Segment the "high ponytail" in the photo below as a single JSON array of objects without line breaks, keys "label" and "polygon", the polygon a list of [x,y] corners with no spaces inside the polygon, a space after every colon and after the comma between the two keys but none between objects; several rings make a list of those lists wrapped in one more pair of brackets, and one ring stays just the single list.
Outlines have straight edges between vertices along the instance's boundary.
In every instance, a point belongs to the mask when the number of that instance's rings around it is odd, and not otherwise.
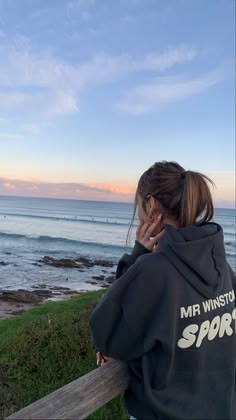
[{"label": "high ponytail", "polygon": [[208,183],[214,185],[213,181],[205,175],[197,172],[187,171],[182,173],[183,183],[183,191],[181,199],[180,208],[179,225],[184,227],[189,225],[196,224],[200,224],[205,222],[209,222],[213,217],[214,212],[212,196],[210,190]]},{"label": "high ponytail", "polygon": [[213,217],[214,210],[212,197],[209,185],[215,186],[213,181],[205,175],[194,171],[186,171],[182,166],[175,162],[160,161],[162,162],[157,162],[144,172],[139,180],[135,197],[134,210],[130,227],[129,234],[133,222],[137,205],[137,196],[141,198],[144,211],[148,201],[148,197],[153,196],[161,205],[163,214],[176,221],[179,227],[183,227],[195,224],[199,224],[210,221]]}]

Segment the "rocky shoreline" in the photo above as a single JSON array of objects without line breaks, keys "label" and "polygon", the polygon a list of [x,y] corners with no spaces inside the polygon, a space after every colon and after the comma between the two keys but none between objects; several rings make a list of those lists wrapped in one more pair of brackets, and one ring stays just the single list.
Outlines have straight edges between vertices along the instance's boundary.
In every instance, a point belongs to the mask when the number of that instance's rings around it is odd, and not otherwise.
[{"label": "rocky shoreline", "polygon": [[94,260],[94,261],[90,259],[81,257],[74,259],[55,259],[51,257],[47,256],[45,256],[37,262],[57,267],[71,268],[75,268],[80,269],[89,268],[95,266],[109,267],[113,267],[115,265],[113,262],[105,260]]},{"label": "rocky shoreline", "polygon": [[[0,290],[0,319],[12,317],[22,313],[34,307],[34,306],[42,304],[50,300],[65,300],[77,295],[78,296],[88,291],[85,291],[74,290],[67,287],[57,286],[52,286],[47,283],[42,283],[32,286],[31,290],[20,289],[16,290]],[[45,256],[42,259],[38,260],[37,265],[45,264],[54,266],[55,267],[61,267],[75,269],[79,271],[88,271],[89,275],[89,268],[94,267],[95,265],[107,268],[111,268],[115,266],[114,262],[103,260],[97,260],[93,261],[89,259],[80,257],[76,259],[55,259],[51,257]],[[108,273],[104,268],[103,273],[105,274],[97,276],[90,276],[87,281],[85,273],[85,282],[91,285],[101,288],[107,288],[115,280],[115,271],[110,272]]]}]

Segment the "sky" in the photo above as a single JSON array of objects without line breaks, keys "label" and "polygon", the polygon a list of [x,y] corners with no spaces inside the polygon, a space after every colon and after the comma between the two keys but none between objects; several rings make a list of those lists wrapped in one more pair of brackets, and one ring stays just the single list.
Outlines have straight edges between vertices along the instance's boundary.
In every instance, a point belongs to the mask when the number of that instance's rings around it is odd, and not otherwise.
[{"label": "sky", "polygon": [[132,201],[138,180],[142,173],[156,161],[166,160],[177,161],[185,168],[205,173],[215,181],[216,188],[213,192],[215,207],[235,207],[235,0],[9,0],[0,0],[0,195],[28,196],[117,201]]}]

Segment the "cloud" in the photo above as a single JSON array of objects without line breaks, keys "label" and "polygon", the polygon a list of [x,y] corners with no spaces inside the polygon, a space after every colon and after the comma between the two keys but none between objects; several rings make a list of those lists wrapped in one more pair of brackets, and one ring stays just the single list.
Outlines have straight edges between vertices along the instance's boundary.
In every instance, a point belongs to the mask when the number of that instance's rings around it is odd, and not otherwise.
[{"label": "cloud", "polygon": [[35,181],[28,181],[16,179],[12,179],[0,178],[0,194],[5,194],[14,190],[14,195],[24,196],[45,197],[50,197],[61,198],[105,200],[128,201],[133,200],[134,194],[134,187],[125,185],[94,183],[55,183]]},{"label": "cloud", "polygon": [[197,55],[197,50],[193,48],[186,47],[185,45],[182,45],[178,47],[173,49],[169,49],[166,51],[160,54],[151,54],[147,55],[146,62],[147,69],[152,70],[164,70],[173,66],[174,65],[184,62],[193,60]]},{"label": "cloud", "polygon": [[22,135],[17,134],[13,133],[1,133],[0,131],[0,139],[24,139],[24,136]]},{"label": "cloud", "polygon": [[23,124],[22,128],[27,132],[33,135],[38,135],[40,132],[40,128],[38,124],[28,123],[24,124]]},{"label": "cloud", "polygon": [[91,183],[87,184],[83,184],[87,187],[85,188],[95,188],[95,189],[100,191],[101,190],[106,192],[126,194],[130,194],[134,192],[134,188],[130,186],[126,185],[114,184],[110,184],[94,183]]},{"label": "cloud", "polygon": [[34,51],[26,38],[18,38],[14,44],[0,47],[0,59],[1,63],[0,74],[0,86],[3,90],[0,94],[0,109],[10,108],[14,110],[26,110],[29,114],[41,115],[45,118],[51,118],[79,111],[78,101],[79,95],[85,88],[113,82],[134,73],[139,73],[143,71],[163,71],[175,65],[194,59],[198,53],[196,49],[182,45],[160,53],[152,52],[143,56],[136,57],[131,55],[120,55],[96,54],[88,61],[75,64],[69,63],[47,51]]},{"label": "cloud", "polygon": [[91,5],[95,3],[95,0],[70,0],[68,3],[68,7],[74,8],[86,6]]},{"label": "cloud", "polygon": [[125,15],[122,20],[122,22],[127,23],[127,24],[136,22],[137,18],[134,16],[129,15]]},{"label": "cloud", "polygon": [[83,21],[87,22],[88,21],[92,18],[92,14],[86,11],[82,11],[81,13],[81,17]]},{"label": "cloud", "polygon": [[[135,187],[131,185],[100,183],[63,183],[41,182],[36,180],[28,181],[16,179],[0,178],[0,195],[9,195],[41,197],[81,199],[95,200],[118,201],[132,202],[134,199]],[[216,207],[235,207],[235,171],[228,172],[212,172],[206,174],[216,183],[216,188],[212,190],[214,201]]]},{"label": "cloud", "polygon": [[63,92],[58,91],[60,92],[55,92],[53,96],[49,99],[48,105],[44,113],[45,116],[49,118],[52,117],[58,116],[62,116],[68,114],[74,113],[78,111],[77,99],[75,95],[71,92],[67,91]]},{"label": "cloud", "polygon": [[[82,14],[84,11],[84,7],[87,7],[93,5],[95,2],[95,0],[70,0],[70,1],[66,3],[66,14],[69,19],[74,16],[75,11],[78,10],[80,11],[83,10]],[[84,12],[87,13],[87,12],[88,11]],[[83,19],[83,16],[82,17]]]},{"label": "cloud", "polygon": [[24,104],[30,103],[31,98],[34,98],[34,96],[32,95],[20,92],[9,92],[7,93],[0,93],[0,110],[1,108],[4,109],[10,107],[17,107],[22,105],[22,104],[26,105]]},{"label": "cloud", "polygon": [[36,115],[40,118],[49,118],[73,113],[78,111],[77,100],[75,93],[69,91],[55,90],[49,91],[41,91],[34,93],[11,92],[7,93],[0,93],[0,109],[6,110],[7,109],[12,110],[13,107],[16,110],[24,109],[28,117]]},{"label": "cloud", "polygon": [[43,18],[49,13],[49,9],[43,8],[45,9],[39,9],[29,14],[30,19],[36,19],[40,18],[44,17]]},{"label": "cloud", "polygon": [[3,188],[7,190],[15,190],[16,189],[15,185],[9,182],[4,182],[3,184]]},{"label": "cloud", "polygon": [[201,76],[203,77],[187,80],[183,80],[176,77],[167,77],[159,78],[150,83],[138,86],[134,90],[127,94],[126,98],[118,104],[119,109],[132,114],[143,114],[150,111],[154,111],[164,104],[180,101],[190,96],[202,93],[220,81],[220,75],[213,71],[212,73]]},{"label": "cloud", "polygon": [[93,5],[95,2],[95,0],[70,0],[67,4],[67,8],[71,9],[80,8],[86,6]]}]

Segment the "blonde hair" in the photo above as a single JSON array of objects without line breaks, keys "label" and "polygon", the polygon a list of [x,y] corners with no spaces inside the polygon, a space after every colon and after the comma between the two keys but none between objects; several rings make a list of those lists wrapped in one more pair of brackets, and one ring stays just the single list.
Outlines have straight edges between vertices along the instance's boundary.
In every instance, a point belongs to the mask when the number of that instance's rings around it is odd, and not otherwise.
[{"label": "blonde hair", "polygon": [[137,205],[137,198],[140,197],[142,201],[142,205],[145,211],[148,198],[151,196],[158,200],[164,213],[175,220],[180,227],[208,222],[213,218],[214,210],[212,197],[209,184],[214,185],[213,181],[208,177],[202,173],[186,170],[176,162],[161,161],[155,163],[140,177],[136,191],[133,212],[127,236],[126,245],[128,241],[135,216]]}]

